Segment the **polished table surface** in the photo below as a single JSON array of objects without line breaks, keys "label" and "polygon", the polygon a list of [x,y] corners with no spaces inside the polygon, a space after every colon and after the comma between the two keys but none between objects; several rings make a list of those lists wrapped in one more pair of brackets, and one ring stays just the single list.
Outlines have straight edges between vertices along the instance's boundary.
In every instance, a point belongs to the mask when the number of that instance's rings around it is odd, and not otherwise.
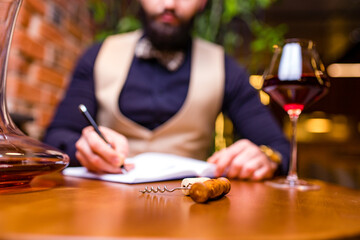
[{"label": "polished table surface", "polygon": [[146,186],[159,186],[176,187],[180,185],[180,181],[130,185],[69,177],[57,173],[34,178],[31,189],[17,190],[0,190],[0,239],[39,239],[78,239],[155,239],[265,239],[360,239],[360,192],[346,188],[318,181],[315,182],[321,185],[321,190],[304,192],[274,189],[261,182],[232,181],[232,188],[228,195],[218,200],[202,204],[195,203],[179,191],[168,193],[144,194],[138,192]]}]

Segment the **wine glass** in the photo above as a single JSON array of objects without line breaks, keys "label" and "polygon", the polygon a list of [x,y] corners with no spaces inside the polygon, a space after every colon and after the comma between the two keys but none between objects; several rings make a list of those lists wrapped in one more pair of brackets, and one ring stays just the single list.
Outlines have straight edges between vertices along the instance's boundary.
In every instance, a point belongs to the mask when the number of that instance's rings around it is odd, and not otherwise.
[{"label": "wine glass", "polygon": [[265,71],[264,76],[263,91],[269,94],[271,98],[285,110],[289,116],[292,128],[291,137],[291,150],[289,171],[287,177],[268,181],[267,184],[277,188],[307,190],[312,190],[319,189],[319,186],[298,178],[297,171],[297,154],[296,131],[297,123],[299,116],[305,107],[318,100],[326,93],[330,85],[325,73],[324,66],[321,61],[315,48],[313,41],[302,39],[288,39],[280,46],[274,46],[274,53],[269,68]]}]

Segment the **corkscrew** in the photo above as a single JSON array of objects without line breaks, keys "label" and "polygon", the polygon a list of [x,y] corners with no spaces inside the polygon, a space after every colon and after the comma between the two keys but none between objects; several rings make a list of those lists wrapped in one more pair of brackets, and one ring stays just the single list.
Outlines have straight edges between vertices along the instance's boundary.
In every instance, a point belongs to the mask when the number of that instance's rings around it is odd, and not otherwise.
[{"label": "corkscrew", "polygon": [[152,188],[145,187],[144,190],[140,190],[140,192],[145,193],[154,193],[161,192],[159,193],[170,192],[174,192],[176,190],[188,190],[191,188],[189,187],[178,187],[170,189],[169,189],[165,186],[162,188],[158,186],[157,188],[151,187]]},{"label": "corkscrew", "polygon": [[140,190],[141,193],[156,193],[173,192],[177,190],[182,190],[184,194],[190,196],[195,202],[199,203],[203,203],[209,200],[217,199],[227,194],[230,190],[231,186],[230,181],[226,178],[222,177],[215,179],[206,178],[202,177],[203,178],[185,178],[182,182],[180,187],[169,189],[165,186],[163,188],[159,187],[156,188],[152,187],[148,188],[146,186],[144,190]]}]

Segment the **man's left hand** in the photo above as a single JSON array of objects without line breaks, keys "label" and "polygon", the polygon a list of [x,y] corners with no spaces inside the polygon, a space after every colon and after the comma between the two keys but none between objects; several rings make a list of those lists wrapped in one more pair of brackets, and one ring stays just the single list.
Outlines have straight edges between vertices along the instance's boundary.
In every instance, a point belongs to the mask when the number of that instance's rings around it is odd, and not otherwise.
[{"label": "man's left hand", "polygon": [[230,146],[215,153],[208,159],[208,162],[216,164],[216,170],[215,174],[217,177],[221,176],[225,174],[228,178],[234,178],[254,180],[257,181],[273,177],[274,173],[278,166],[275,162],[273,162],[261,151],[259,147],[250,141],[246,139],[241,139]]}]

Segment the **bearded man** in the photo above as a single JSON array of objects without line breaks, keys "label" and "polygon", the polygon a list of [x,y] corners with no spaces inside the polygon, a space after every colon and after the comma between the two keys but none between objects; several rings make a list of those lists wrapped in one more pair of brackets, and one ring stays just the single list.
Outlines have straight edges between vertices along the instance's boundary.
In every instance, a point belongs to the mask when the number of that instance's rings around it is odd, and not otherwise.
[{"label": "bearded man", "polygon": [[[281,130],[267,108],[260,103],[257,92],[250,86],[246,70],[225,54],[222,47],[191,36],[194,19],[205,7],[207,0],[139,0],[141,11],[142,29],[134,32],[110,36],[104,42],[96,44],[89,48],[79,60],[72,77],[71,83],[45,136],[45,142],[58,148],[69,154],[73,166],[79,163],[94,172],[121,173],[119,166],[124,163],[124,159],[144,152],[165,152],[198,159],[203,159],[216,164],[216,176],[225,175],[230,178],[260,180],[273,177],[274,173],[285,174],[288,167],[289,145]],[[232,145],[208,157],[216,118],[220,112],[226,113],[231,119],[238,134],[243,137]],[[84,120],[77,110],[79,104],[86,105],[91,115],[95,116],[102,132],[111,144],[111,149]],[[271,152],[272,156],[263,151],[264,147]]]}]

